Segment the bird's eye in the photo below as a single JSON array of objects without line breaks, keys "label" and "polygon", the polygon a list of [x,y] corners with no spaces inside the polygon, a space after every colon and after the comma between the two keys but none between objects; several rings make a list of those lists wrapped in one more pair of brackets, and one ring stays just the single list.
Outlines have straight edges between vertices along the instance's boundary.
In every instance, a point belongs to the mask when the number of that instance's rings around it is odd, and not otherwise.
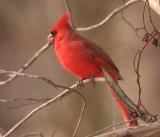
[{"label": "bird's eye", "polygon": [[52,36],[56,36],[57,32],[55,31],[51,32],[50,32]]}]

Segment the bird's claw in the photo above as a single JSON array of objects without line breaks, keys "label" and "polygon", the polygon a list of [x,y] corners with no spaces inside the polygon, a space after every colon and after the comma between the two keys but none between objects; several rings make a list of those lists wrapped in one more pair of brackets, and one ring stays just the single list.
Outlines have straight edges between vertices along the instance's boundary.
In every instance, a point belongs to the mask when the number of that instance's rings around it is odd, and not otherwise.
[{"label": "bird's claw", "polygon": [[145,121],[149,123],[152,123],[157,121],[158,120],[157,116],[159,115],[154,115],[147,113],[144,112],[140,110],[137,110],[130,113],[130,115],[134,118],[138,118],[139,117],[143,119]]},{"label": "bird's claw", "polygon": [[157,116],[159,115],[152,115],[148,114],[147,116],[146,114],[146,118],[148,123],[152,123],[158,121],[158,120]]},{"label": "bird's claw", "polygon": [[77,85],[79,88],[83,88],[84,86],[83,79],[81,80],[79,80],[77,84]]},{"label": "bird's claw", "polygon": [[[79,80],[77,84],[79,88],[83,88],[84,86],[83,80],[88,79],[88,78],[83,79]],[[89,78],[89,82],[90,83],[94,86],[96,82],[95,81],[95,77],[93,76]]]},{"label": "bird's claw", "polygon": [[89,83],[91,83],[94,87],[96,82],[95,80],[95,77],[93,76],[89,78]]}]

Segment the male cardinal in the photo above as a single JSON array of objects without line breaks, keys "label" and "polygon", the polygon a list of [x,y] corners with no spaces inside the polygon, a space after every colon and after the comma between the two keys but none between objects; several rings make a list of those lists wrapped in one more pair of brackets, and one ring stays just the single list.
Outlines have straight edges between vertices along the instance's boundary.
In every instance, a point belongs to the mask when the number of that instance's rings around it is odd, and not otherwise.
[{"label": "male cardinal", "polygon": [[[108,73],[115,82],[122,79],[121,75],[120,75],[119,71],[107,53],[101,48],[91,41],[81,36],[74,30],[72,28],[70,24],[70,17],[69,13],[65,13],[65,15],[61,17],[59,21],[55,24],[51,30],[49,37],[48,35],[48,40],[52,41],[54,43],[55,49],[56,54],[60,62],[64,67],[67,70],[71,73],[80,78],[81,80],[96,77],[104,77],[103,73],[102,68]],[[109,85],[107,87],[112,94],[115,99],[124,119],[127,123],[128,126],[135,126],[138,124],[136,120],[130,114],[131,112],[127,105],[120,99]]]}]

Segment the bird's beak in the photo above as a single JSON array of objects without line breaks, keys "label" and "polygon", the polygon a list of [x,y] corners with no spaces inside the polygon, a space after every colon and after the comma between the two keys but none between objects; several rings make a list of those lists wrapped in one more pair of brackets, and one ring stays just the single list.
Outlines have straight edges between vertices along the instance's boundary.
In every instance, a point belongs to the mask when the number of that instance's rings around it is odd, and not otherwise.
[{"label": "bird's beak", "polygon": [[47,41],[53,42],[54,39],[52,35],[50,33],[47,38],[49,40]]}]

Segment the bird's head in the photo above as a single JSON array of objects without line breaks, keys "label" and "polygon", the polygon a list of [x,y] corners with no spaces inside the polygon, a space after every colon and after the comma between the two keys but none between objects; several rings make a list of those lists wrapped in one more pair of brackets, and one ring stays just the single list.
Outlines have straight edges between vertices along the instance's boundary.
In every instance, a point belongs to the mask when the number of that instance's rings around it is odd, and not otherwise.
[{"label": "bird's head", "polygon": [[59,32],[63,31],[68,28],[71,28],[70,23],[70,14],[69,13],[65,13],[59,20],[56,24],[54,24],[53,28],[52,28],[48,37],[49,42],[50,41],[54,41],[55,38]]}]

